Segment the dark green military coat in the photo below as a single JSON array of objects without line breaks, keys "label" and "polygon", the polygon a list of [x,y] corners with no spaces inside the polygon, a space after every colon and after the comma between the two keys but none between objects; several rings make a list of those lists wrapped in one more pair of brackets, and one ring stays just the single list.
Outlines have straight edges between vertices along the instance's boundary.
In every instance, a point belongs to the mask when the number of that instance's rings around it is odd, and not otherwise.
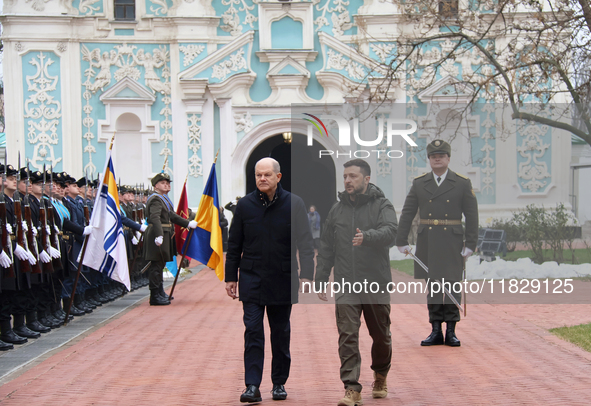
[{"label": "dark green military coat", "polygon": [[429,269],[429,275],[415,262],[415,279],[443,279],[457,281],[462,280],[463,264],[461,253],[464,246],[474,251],[477,245],[478,231],[478,205],[469,179],[450,170],[442,184],[438,187],[432,172],[421,175],[413,180],[413,184],[404,204],[399,223],[396,245],[403,246],[408,245],[408,235],[410,231],[412,222],[419,209],[420,219],[443,220],[461,220],[464,214],[466,228],[465,233],[461,225],[431,225],[419,224],[416,255]]},{"label": "dark green military coat", "polygon": [[[145,232],[144,239],[144,246],[143,256],[145,260],[152,261],[158,261],[164,259],[165,263],[171,261],[173,256],[177,254],[176,245],[173,237],[174,233],[174,228],[171,223],[177,224],[183,227],[188,227],[189,220],[184,219],[168,208],[162,198],[154,193],[149,199],[146,205],[145,215],[148,223],[148,227]],[[159,248],[155,243],[155,238],[159,236],[163,236],[163,243]]]}]

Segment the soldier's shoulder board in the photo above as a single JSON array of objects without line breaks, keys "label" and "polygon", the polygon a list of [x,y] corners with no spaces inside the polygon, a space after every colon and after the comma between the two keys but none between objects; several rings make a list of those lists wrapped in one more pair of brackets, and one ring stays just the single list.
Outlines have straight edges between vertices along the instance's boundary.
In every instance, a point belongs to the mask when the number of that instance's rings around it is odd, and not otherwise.
[{"label": "soldier's shoulder board", "polygon": [[470,179],[466,176],[459,173],[456,173],[456,175],[464,179],[468,180]]},{"label": "soldier's shoulder board", "polygon": [[428,174],[430,172],[426,172],[414,178],[415,179],[421,178],[422,177]]}]

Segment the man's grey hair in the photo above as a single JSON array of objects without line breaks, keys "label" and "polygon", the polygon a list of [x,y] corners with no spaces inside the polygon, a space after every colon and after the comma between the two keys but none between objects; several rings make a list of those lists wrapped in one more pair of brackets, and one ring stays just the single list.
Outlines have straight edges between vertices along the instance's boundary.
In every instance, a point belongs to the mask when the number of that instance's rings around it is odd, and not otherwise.
[{"label": "man's grey hair", "polygon": [[266,157],[264,158],[263,158],[258,161],[257,162],[255,166],[255,170],[259,163],[260,163],[263,161],[269,160],[272,162],[274,174],[275,173],[277,174],[281,172],[280,165],[278,161],[270,157]]}]

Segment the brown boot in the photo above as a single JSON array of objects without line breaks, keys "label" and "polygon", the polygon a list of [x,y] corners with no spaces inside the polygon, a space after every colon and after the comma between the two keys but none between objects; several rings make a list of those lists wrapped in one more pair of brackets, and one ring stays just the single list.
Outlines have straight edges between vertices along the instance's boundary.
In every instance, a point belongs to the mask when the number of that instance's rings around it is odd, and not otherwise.
[{"label": "brown boot", "polygon": [[338,406],[359,406],[363,405],[363,401],[361,397],[361,393],[356,391],[352,389],[347,389],[344,397],[339,401]]},{"label": "brown boot", "polygon": [[388,393],[387,386],[386,377],[374,371],[374,379],[372,393],[372,398],[386,398]]}]

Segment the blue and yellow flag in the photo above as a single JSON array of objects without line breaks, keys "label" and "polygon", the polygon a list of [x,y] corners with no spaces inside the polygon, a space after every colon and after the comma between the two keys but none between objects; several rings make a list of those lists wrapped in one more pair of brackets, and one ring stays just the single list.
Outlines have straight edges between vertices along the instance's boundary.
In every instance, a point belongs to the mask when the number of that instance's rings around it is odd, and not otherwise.
[{"label": "blue and yellow flag", "polygon": [[[220,280],[224,280],[222,231],[220,224],[220,212],[219,197],[215,169],[215,164],[213,164],[208,180],[203,193],[195,219],[198,223],[197,227],[189,233],[183,246],[182,252],[186,252],[186,256],[202,263],[215,270],[216,274]],[[188,248],[186,243],[189,242]]]}]

